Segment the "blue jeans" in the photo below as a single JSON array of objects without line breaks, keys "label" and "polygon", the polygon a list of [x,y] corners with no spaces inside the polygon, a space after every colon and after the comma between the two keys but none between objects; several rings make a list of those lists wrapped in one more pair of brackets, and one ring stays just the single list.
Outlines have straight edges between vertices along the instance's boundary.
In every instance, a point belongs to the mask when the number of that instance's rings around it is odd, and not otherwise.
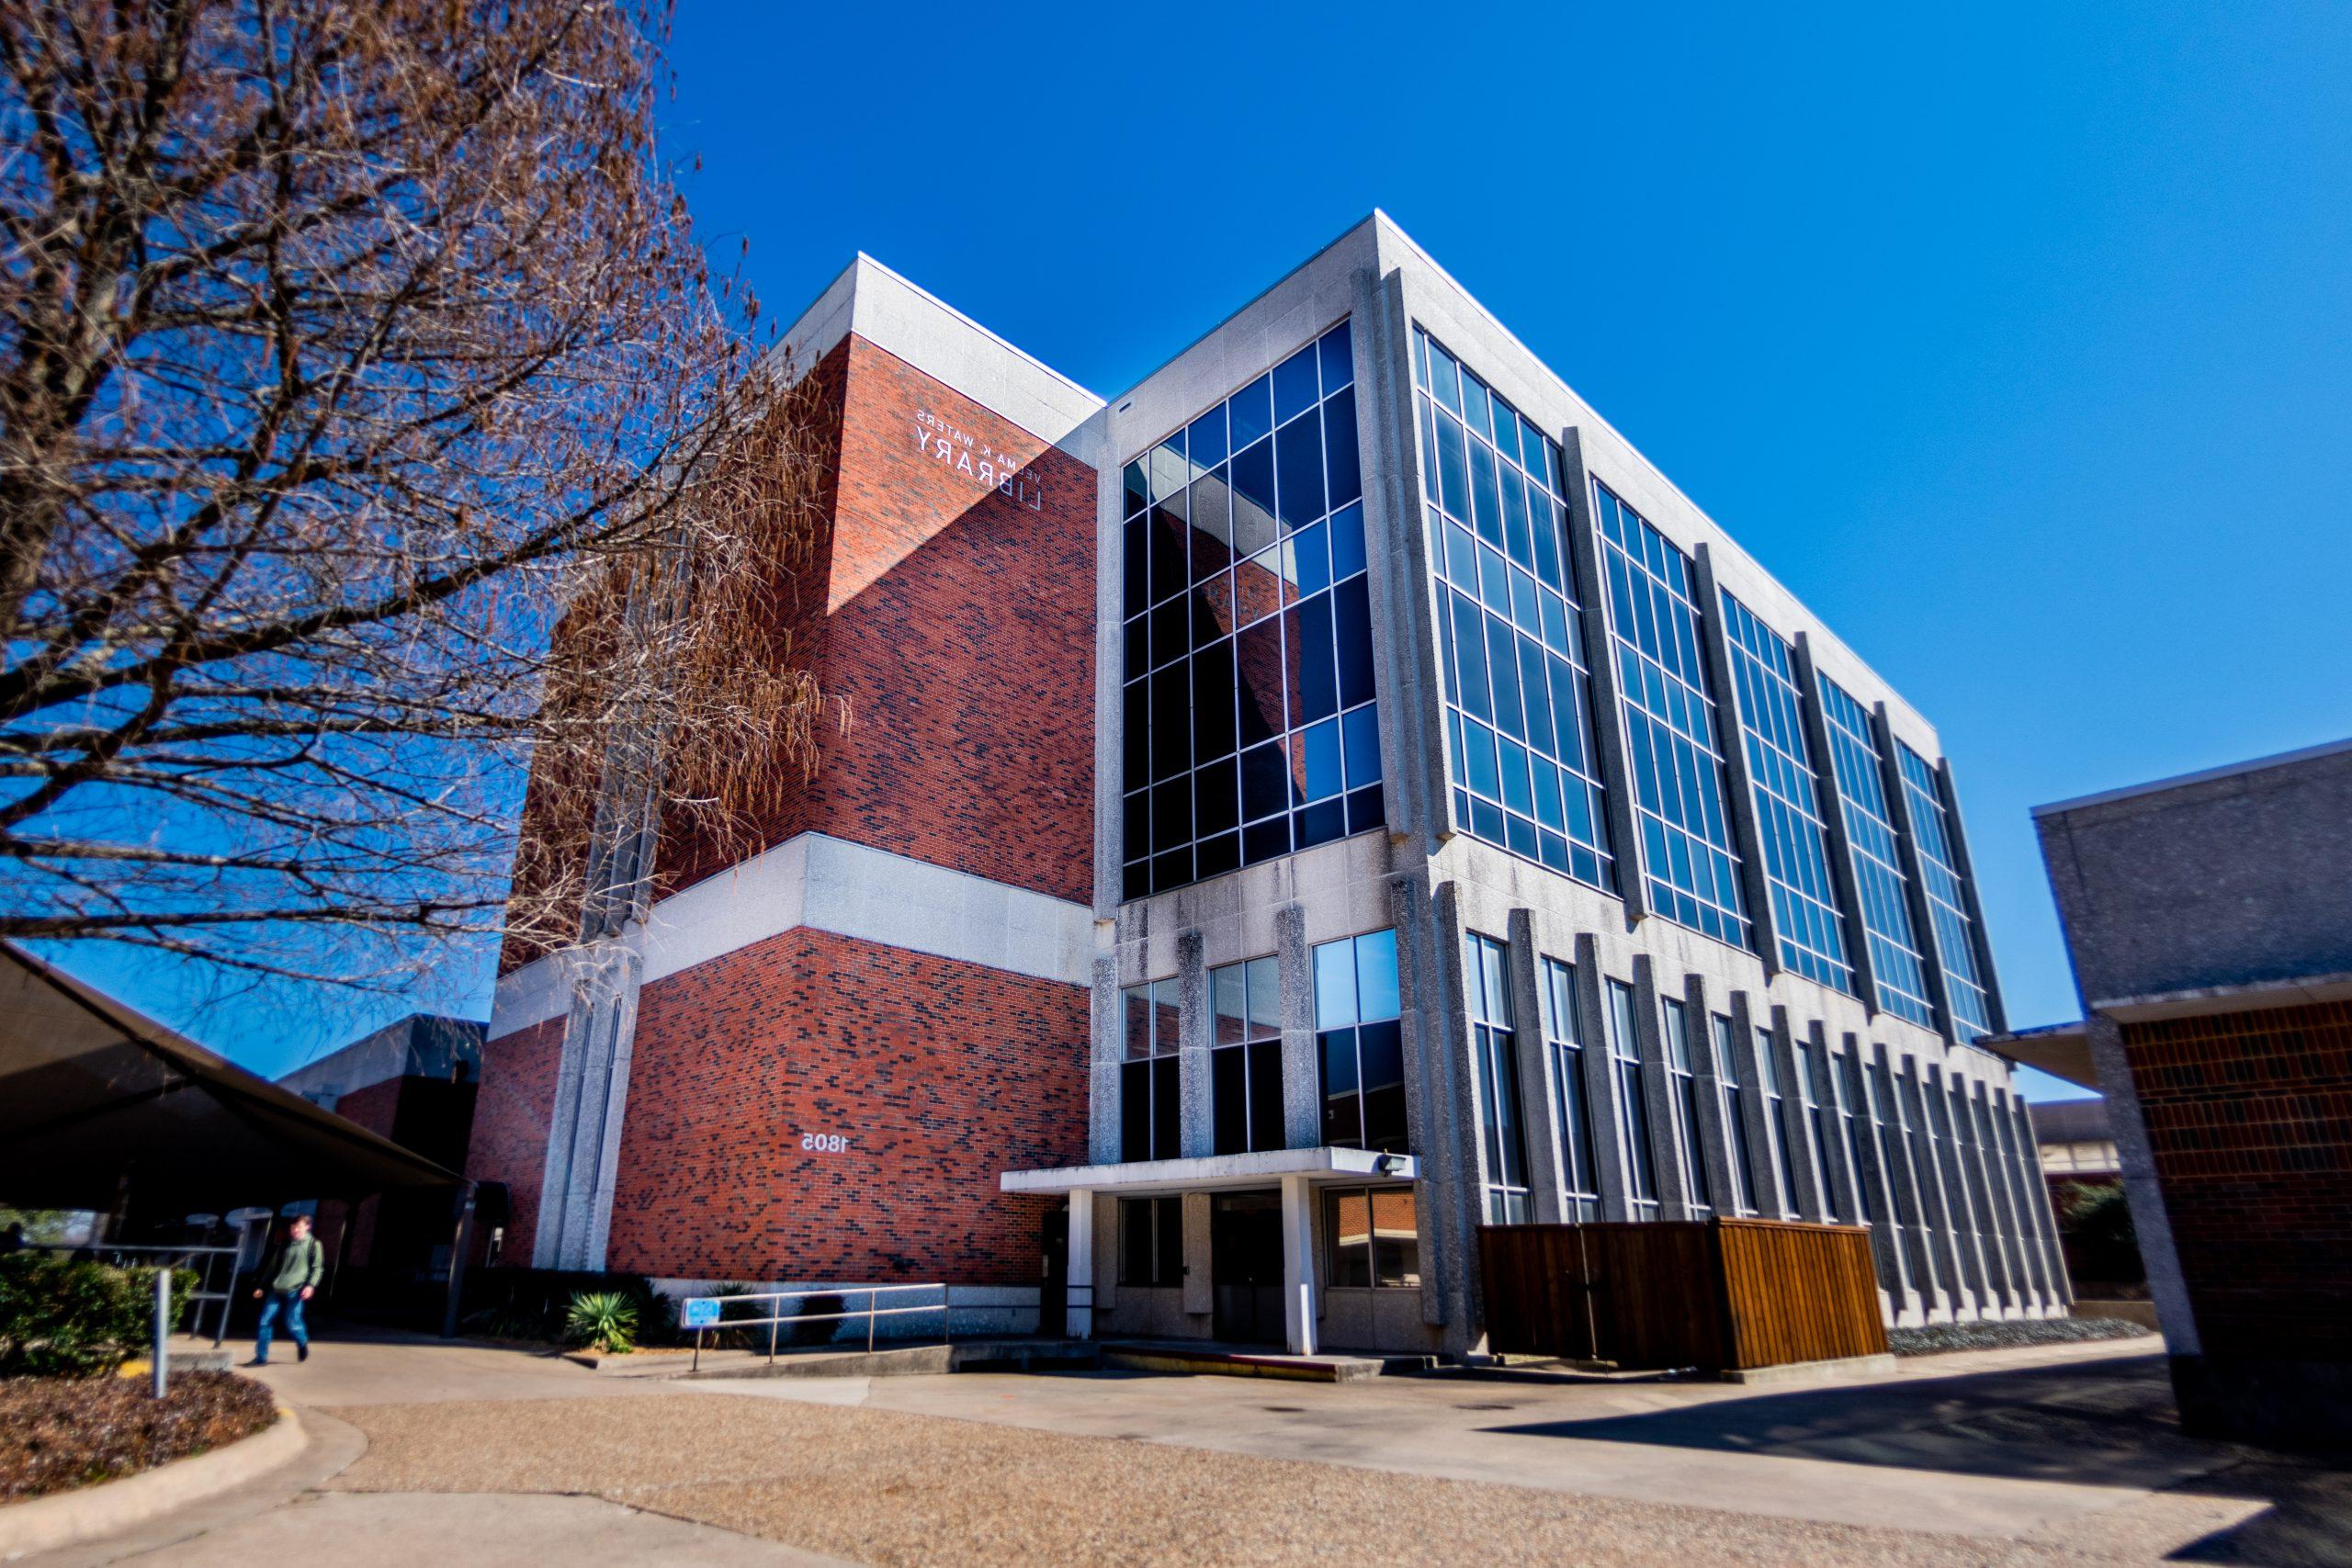
[{"label": "blue jeans", "polygon": [[283,1311],[288,1331],[299,1347],[307,1347],[308,1336],[303,1315],[304,1303],[299,1292],[266,1291],[259,1317],[255,1340],[254,1359],[267,1361],[276,1322]]}]

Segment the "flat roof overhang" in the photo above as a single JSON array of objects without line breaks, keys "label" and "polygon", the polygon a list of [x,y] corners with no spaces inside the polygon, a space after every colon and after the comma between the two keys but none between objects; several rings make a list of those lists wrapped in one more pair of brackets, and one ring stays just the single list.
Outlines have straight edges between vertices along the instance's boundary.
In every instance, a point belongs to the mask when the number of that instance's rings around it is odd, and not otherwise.
[{"label": "flat roof overhang", "polygon": [[1416,1156],[1325,1146],[1173,1159],[1008,1171],[1000,1175],[1001,1190],[1013,1194],[1051,1195],[1080,1190],[1115,1190],[1134,1194],[1269,1186],[1285,1176],[1304,1175],[1313,1181],[1365,1180],[1413,1181],[1419,1174]]},{"label": "flat roof overhang", "polygon": [[[2196,988],[2113,998],[2094,1003],[2091,1011],[2120,1022],[2144,1022],[2262,1010],[2352,999],[2352,974],[2333,974],[2308,977]],[[1973,1043],[2017,1062],[2094,1090],[2100,1088],[2090,1056],[2086,1022],[2073,1022],[1982,1037]]]}]

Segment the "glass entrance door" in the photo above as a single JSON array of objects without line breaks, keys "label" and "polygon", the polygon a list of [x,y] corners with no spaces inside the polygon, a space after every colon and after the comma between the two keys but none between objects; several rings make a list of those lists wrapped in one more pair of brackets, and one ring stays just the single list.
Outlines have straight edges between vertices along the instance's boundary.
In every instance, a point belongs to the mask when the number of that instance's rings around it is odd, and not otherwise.
[{"label": "glass entrance door", "polygon": [[1237,1343],[1282,1344],[1284,1336],[1280,1196],[1273,1192],[1216,1193],[1212,1205],[1211,1263],[1214,1295],[1214,1334],[1218,1340]]}]

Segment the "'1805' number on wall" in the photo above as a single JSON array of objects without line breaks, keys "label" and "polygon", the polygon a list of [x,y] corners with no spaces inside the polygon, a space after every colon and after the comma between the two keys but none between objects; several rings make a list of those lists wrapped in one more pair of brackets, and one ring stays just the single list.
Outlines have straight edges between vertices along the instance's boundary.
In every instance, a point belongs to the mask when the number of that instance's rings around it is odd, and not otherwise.
[{"label": "'1805' number on wall", "polygon": [[846,1151],[849,1141],[845,1135],[817,1133],[803,1133],[800,1141],[800,1147],[805,1152],[826,1154],[839,1154]]}]

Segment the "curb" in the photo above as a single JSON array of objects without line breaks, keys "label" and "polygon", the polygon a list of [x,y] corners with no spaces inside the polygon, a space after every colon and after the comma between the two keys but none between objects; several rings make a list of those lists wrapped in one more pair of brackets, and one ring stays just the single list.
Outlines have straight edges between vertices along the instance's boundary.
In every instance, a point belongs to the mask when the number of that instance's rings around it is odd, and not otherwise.
[{"label": "curb", "polygon": [[0,1561],[54,1550],[134,1527],[168,1511],[199,1502],[250,1481],[301,1455],[311,1439],[295,1410],[280,1404],[277,1420],[260,1432],[221,1449],[170,1461],[157,1469],[93,1486],[0,1507]]}]

